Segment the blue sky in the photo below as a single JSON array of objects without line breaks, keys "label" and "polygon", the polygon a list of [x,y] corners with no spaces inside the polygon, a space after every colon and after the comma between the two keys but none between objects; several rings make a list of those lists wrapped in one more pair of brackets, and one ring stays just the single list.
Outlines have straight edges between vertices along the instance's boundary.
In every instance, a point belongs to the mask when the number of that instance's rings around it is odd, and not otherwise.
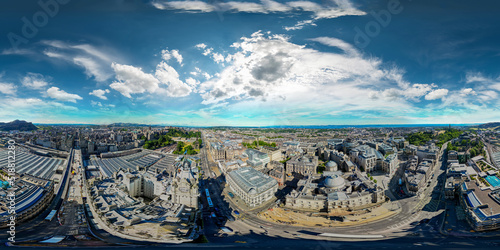
[{"label": "blue sky", "polygon": [[22,119],[39,123],[80,123],[105,124],[116,122],[202,126],[225,125],[246,126],[296,125],[479,123],[500,120],[500,63],[500,27],[499,2],[490,1],[479,4],[468,1],[411,1],[407,0],[373,1],[326,0],[320,1],[162,1],[103,1],[45,0],[45,7],[35,1],[0,2],[0,121]]}]

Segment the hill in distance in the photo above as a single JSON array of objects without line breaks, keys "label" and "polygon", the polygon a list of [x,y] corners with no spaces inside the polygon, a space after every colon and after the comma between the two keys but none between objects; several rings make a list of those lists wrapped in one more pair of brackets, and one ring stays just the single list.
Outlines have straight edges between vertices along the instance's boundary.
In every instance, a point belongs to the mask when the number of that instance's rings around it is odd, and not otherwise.
[{"label": "hill in distance", "polygon": [[1,122],[0,123],[0,131],[10,131],[14,130],[23,131],[28,131],[37,130],[38,128],[30,122],[28,122],[20,120],[16,120],[14,121],[5,123]]},{"label": "hill in distance", "polygon": [[154,127],[157,126],[161,126],[159,125],[149,125],[145,124],[131,123],[113,123],[106,126],[109,127],[146,127],[150,126]]},{"label": "hill in distance", "polygon": [[490,129],[495,129],[500,127],[500,122],[490,122],[492,123],[488,123],[482,124],[478,126],[479,128]]}]

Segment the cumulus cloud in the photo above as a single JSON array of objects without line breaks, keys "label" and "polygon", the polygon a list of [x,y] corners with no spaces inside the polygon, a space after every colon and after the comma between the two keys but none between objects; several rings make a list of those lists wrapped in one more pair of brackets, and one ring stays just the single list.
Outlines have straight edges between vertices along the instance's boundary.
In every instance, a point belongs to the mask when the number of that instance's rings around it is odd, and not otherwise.
[{"label": "cumulus cloud", "polygon": [[89,93],[89,95],[93,95],[103,100],[107,100],[107,96],[106,98],[105,94],[110,92],[109,89],[101,90],[103,89],[96,89]]},{"label": "cumulus cloud", "polygon": [[195,45],[195,47],[200,49],[204,49],[208,46],[206,44],[202,43]]},{"label": "cumulus cloud", "polygon": [[92,100],[91,103],[92,106],[95,107],[102,107],[103,106],[101,102],[97,102]]},{"label": "cumulus cloud", "polygon": [[166,49],[161,51],[162,57],[163,60],[168,61],[172,58],[175,58],[178,63],[182,66],[183,64],[182,65],[183,60],[183,56],[180,54],[178,50],[172,50],[170,51]]},{"label": "cumulus cloud", "polygon": [[466,88],[461,90],[460,89],[460,94],[461,96],[476,95],[476,92],[471,88]]},{"label": "cumulus cloud", "polygon": [[161,61],[156,67],[155,75],[143,72],[142,68],[136,67],[129,65],[124,65],[113,63],[112,67],[115,71],[117,80],[110,85],[111,88],[116,90],[128,98],[132,98],[131,94],[154,93],[162,95],[166,95],[172,97],[181,97],[189,95],[193,90],[190,86],[179,79],[179,75],[177,71],[165,61]]},{"label": "cumulus cloud", "polygon": [[[288,37],[281,35],[264,34],[260,32],[256,32],[249,37],[243,37],[240,42],[235,43],[231,46],[239,51],[231,55],[231,64],[227,67],[217,76],[199,85],[202,93],[206,91],[202,96],[205,104],[214,104],[229,99],[251,98],[258,96],[255,90],[259,90],[272,92],[274,88],[281,89],[273,91],[279,91],[288,86],[295,84],[306,86],[319,86],[323,84],[338,85],[346,81],[353,85],[362,84],[369,84],[372,79],[380,80],[388,73],[381,69],[379,60],[371,58],[362,58],[359,54],[353,53],[346,54],[332,53],[324,53],[295,44],[291,43]],[[343,48],[348,48],[346,43]],[[342,41],[337,41],[339,45]]]},{"label": "cumulus cloud", "polygon": [[185,96],[190,95],[192,88],[185,83],[180,80],[178,72],[172,67],[165,62],[161,62],[161,63],[157,65],[155,76],[161,83],[167,85],[165,92],[168,96],[175,97],[181,97]]},{"label": "cumulus cloud", "polygon": [[17,88],[14,84],[10,83],[4,83],[0,82],[0,93],[2,93],[8,95],[15,95],[17,90]]},{"label": "cumulus cloud", "polygon": [[29,72],[21,79],[22,86],[32,89],[40,89],[44,88],[49,85],[49,80],[41,74]]},{"label": "cumulus cloud", "polygon": [[68,93],[63,90],[61,90],[57,87],[52,87],[47,90],[47,95],[52,98],[60,101],[71,102],[76,103],[77,100],[82,100],[83,98],[76,94],[72,94]]},{"label": "cumulus cloud", "polygon": [[112,89],[116,90],[126,97],[131,98],[131,94],[146,93],[144,92],[154,93],[158,89],[158,85],[159,81],[153,75],[143,72],[141,68],[136,67],[128,65],[124,65],[113,62],[111,66],[115,72],[117,81],[113,82],[110,86]]},{"label": "cumulus cloud", "polygon": [[449,91],[446,89],[436,89],[427,94],[425,97],[426,100],[433,100],[440,99],[444,97],[448,94]]},{"label": "cumulus cloud", "polygon": [[252,67],[250,72],[254,79],[259,80],[263,80],[268,82],[272,82],[277,80],[285,76],[289,71],[293,64],[293,59],[289,55],[284,52],[280,52],[275,54],[269,54],[260,59],[261,60],[256,61],[254,66]]},{"label": "cumulus cloud", "polygon": [[[288,36],[262,32],[257,32],[248,37],[243,37],[231,46],[236,51],[226,56],[231,58],[226,67],[212,77],[195,85],[190,85],[195,93],[199,93],[213,116],[217,118],[217,111],[221,115],[227,112],[239,114],[256,119],[265,120],[269,117],[279,117],[287,122],[298,124],[306,117],[308,121],[328,117],[323,119],[340,119],[345,115],[375,119],[381,122],[388,122],[387,118],[400,122],[411,119],[411,114],[419,114],[432,111],[423,111],[424,107],[448,104],[452,99],[447,90],[434,83],[413,83],[405,79],[404,70],[395,66],[388,67],[378,58],[364,55],[349,43],[335,38],[323,37],[312,38],[311,41],[338,48],[339,50],[324,52],[311,48],[307,45],[292,43]],[[427,101],[426,105],[417,105],[417,102]],[[467,90],[467,95],[473,95],[471,91]],[[458,91],[454,91],[453,95],[459,95]],[[252,122],[252,119],[241,121]],[[280,119],[279,124],[285,124]]]},{"label": "cumulus cloud", "polygon": [[203,43],[196,45],[195,47],[201,50],[202,50],[202,54],[205,56],[210,56],[216,63],[224,65],[223,62],[227,62],[231,60],[231,56],[226,57],[226,58],[220,53],[214,52],[214,49],[210,47]]},{"label": "cumulus cloud", "polygon": [[221,63],[225,61],[225,59],[223,55],[219,53],[213,53],[212,58],[213,56],[214,61],[217,63]]}]

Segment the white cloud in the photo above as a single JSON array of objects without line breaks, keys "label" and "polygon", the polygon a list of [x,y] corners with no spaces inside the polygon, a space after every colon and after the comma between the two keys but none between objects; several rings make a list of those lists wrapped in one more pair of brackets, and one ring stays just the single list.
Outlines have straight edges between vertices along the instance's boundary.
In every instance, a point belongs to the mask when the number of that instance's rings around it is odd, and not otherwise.
[{"label": "white cloud", "polygon": [[194,89],[195,88],[199,85],[200,82],[195,79],[190,77],[191,78],[188,78],[185,80],[186,84],[190,86],[190,87]]},{"label": "white cloud", "polygon": [[355,8],[352,5],[349,1],[345,0],[340,1],[336,0],[332,2],[326,2],[322,5],[309,1],[293,1],[282,3],[270,0],[261,0],[260,2],[240,1],[232,1],[224,2],[218,1],[214,2],[194,1],[178,1],[156,0],[151,3],[155,7],[162,10],[176,10],[190,12],[197,12],[202,13],[218,11],[219,12],[234,12],[257,13],[281,13],[304,12],[311,12],[314,19],[329,18],[334,18],[349,15],[365,15],[366,13]]},{"label": "white cloud", "polygon": [[[291,43],[288,36],[257,32],[248,37],[244,37],[231,46],[236,52],[226,56],[232,58],[223,70],[196,86],[190,82],[194,92],[200,94],[207,109],[211,109],[211,117],[218,119],[227,114],[243,114],[238,119],[238,124],[253,124],[257,121],[267,124],[300,124],[304,121],[319,124],[325,121],[332,122],[347,115],[384,123],[404,123],[410,120],[414,123],[419,121],[411,120],[412,115],[433,115],[443,109],[437,105],[454,106],[450,103],[452,98],[451,93],[437,84],[412,83],[404,79],[404,70],[394,66],[387,68],[380,59],[370,56],[365,56],[350,44],[335,38],[323,37],[311,39],[326,45],[337,47],[341,51],[329,52],[322,52],[304,45]],[[453,91],[453,96],[458,95],[460,91]],[[416,103],[426,101],[425,105]],[[428,102],[440,99],[440,101]]]},{"label": "white cloud", "polygon": [[462,89],[460,92],[460,94],[461,96],[476,95],[476,92],[471,88],[464,88],[466,89]]},{"label": "white cloud", "polygon": [[212,5],[202,1],[155,1],[151,3],[155,7],[162,10],[169,9],[179,10],[190,11],[209,12],[216,11],[215,6]]},{"label": "white cloud", "polygon": [[166,49],[164,51],[163,49],[161,53],[162,55],[162,59],[166,61],[169,61],[172,57],[175,58],[178,63],[182,66],[183,58],[181,54],[180,54],[178,50],[172,50],[170,51]]},{"label": "white cloud", "polygon": [[187,84],[180,80],[178,72],[165,61],[161,61],[157,66],[154,75],[146,73],[140,68],[128,65],[124,65],[113,63],[112,67],[115,71],[117,81],[113,82],[110,87],[118,91],[123,95],[131,99],[131,94],[153,93],[161,95],[166,95],[172,97],[181,97],[189,95],[192,91],[192,88]]},{"label": "white cloud", "polygon": [[346,52],[347,53],[352,54],[357,56],[359,53],[357,49],[353,46],[351,44],[347,43],[342,40],[336,38],[328,37],[320,37],[316,38],[310,39],[311,41],[315,41],[331,47],[336,47]]},{"label": "white cloud", "polygon": [[223,55],[219,53],[213,53],[212,56],[215,62],[217,63],[221,63],[225,61],[225,59]]},{"label": "white cloud", "polygon": [[103,106],[102,103],[98,102],[92,100],[91,103],[92,106],[94,107],[99,106],[97,107],[102,107]]},{"label": "white cloud", "polygon": [[204,49],[204,50],[202,54],[206,56],[211,54],[213,52],[213,48],[208,48]]},{"label": "white cloud", "polygon": [[281,98],[272,93],[282,93],[283,89],[295,85],[307,86],[312,91],[317,87],[328,84],[334,86],[348,84],[353,87],[363,84],[369,85],[372,80],[382,81],[384,76],[389,74],[380,68],[380,61],[372,58],[366,59],[355,53],[346,54],[324,53],[289,42],[287,36],[277,35],[265,35],[258,31],[250,37],[241,38],[241,42],[235,43],[231,46],[240,51],[232,55],[231,65],[225,68],[219,75],[200,85],[200,93],[207,92],[202,95],[205,104],[215,104],[224,100],[239,99],[256,99]]},{"label": "white cloud", "polygon": [[264,7],[264,6],[258,3],[248,2],[242,2],[230,1],[228,2],[221,2],[217,5],[224,11],[244,12],[253,13],[266,13],[267,11]]},{"label": "white cloud", "polygon": [[292,1],[287,3],[290,6],[296,9],[300,9],[304,11],[313,12],[318,11],[322,9],[322,6],[316,3],[309,1]]},{"label": "white cloud", "polygon": [[93,77],[94,77],[96,81],[100,81],[101,82],[107,80],[109,77],[109,75],[105,70],[99,63],[92,59],[87,57],[75,57],[74,59],[73,57],[73,62],[77,65],[83,67],[88,78]]},{"label": "white cloud", "polygon": [[42,75],[41,74],[28,72],[22,79],[21,82],[23,86],[32,89],[41,89],[49,85],[48,79],[47,79]]},{"label": "white cloud", "polygon": [[195,45],[196,48],[200,49],[204,49],[208,46],[206,44],[202,43]]},{"label": "white cloud", "polygon": [[449,91],[446,89],[436,89],[427,94],[425,97],[426,100],[433,100],[440,99],[444,97],[448,94]]},{"label": "white cloud", "polygon": [[153,93],[158,89],[158,85],[159,81],[153,75],[149,74],[143,72],[141,68],[136,67],[128,65],[124,65],[116,63],[112,63],[111,66],[115,72],[117,81],[113,82],[110,86],[111,88],[116,90],[126,97],[131,98],[131,94],[135,94],[142,93],[146,92]]},{"label": "white cloud", "polygon": [[0,54],[1,55],[31,55],[35,54],[35,52],[31,50],[25,49],[20,49],[11,48],[7,49],[4,49]]},{"label": "white cloud", "polygon": [[99,48],[93,45],[87,44],[72,44],[57,40],[45,40],[40,43],[47,47],[43,51],[44,55],[53,60],[62,60],[75,65],[84,69],[85,74],[89,77],[93,77],[97,81],[102,82],[108,80],[112,75],[112,70],[109,66],[114,61],[118,61],[119,59],[116,52],[109,48]]},{"label": "white cloud", "polygon": [[286,26],[283,28],[287,31],[294,30],[298,30],[302,29],[306,26],[309,25],[313,26],[317,26],[314,22],[314,20],[303,20],[298,22],[293,26]]},{"label": "white cloud", "polygon": [[261,1],[265,9],[271,12],[287,12],[292,10],[292,7],[288,5],[276,2],[277,1],[267,0],[263,0]]},{"label": "white cloud", "polygon": [[498,83],[493,83],[490,85],[488,86],[492,89],[500,92],[500,82],[496,82]]},{"label": "white cloud", "polygon": [[486,82],[490,80],[489,79],[483,76],[482,73],[478,72],[467,72],[466,75],[466,83],[482,82]]},{"label": "white cloud", "polygon": [[61,101],[70,102],[76,103],[77,100],[82,100],[83,98],[78,95],[68,93],[63,90],[61,90],[57,87],[52,87],[47,90],[47,95],[50,97]]},{"label": "white cloud", "polygon": [[2,93],[8,95],[15,95],[17,90],[17,88],[14,84],[10,83],[4,83],[0,82],[0,93]]},{"label": "white cloud", "polygon": [[[438,87],[434,84],[430,84],[432,85],[426,84],[413,84],[412,86],[403,90],[404,94],[407,98],[411,98],[411,99],[415,100],[415,98],[419,98],[423,96],[428,94],[433,88]],[[428,100],[427,97],[426,97],[427,101]],[[433,92],[432,90],[431,94]]]},{"label": "white cloud", "polygon": [[[214,61],[215,62],[219,64],[223,63],[224,62],[228,62],[232,60],[232,56],[230,55],[229,55],[226,57],[220,53],[214,52],[214,49],[210,47],[203,43],[196,45],[195,47],[201,50],[203,50],[202,54],[205,56],[211,56]],[[192,72],[191,74],[197,74]]]},{"label": "white cloud", "polygon": [[165,91],[168,96],[177,97],[181,97],[186,96],[190,94],[192,90],[190,86],[183,82],[179,79],[179,75],[176,70],[165,62],[161,62],[157,66],[155,74],[156,78],[163,84],[168,85]]},{"label": "white cloud", "polygon": [[498,93],[495,91],[489,90],[485,90],[478,93],[478,98],[486,102],[489,101],[494,100],[498,100]]},{"label": "white cloud", "polygon": [[[5,98],[0,98],[0,110],[2,110],[2,115],[3,119],[10,120],[19,119],[19,117],[23,117],[23,119],[30,120],[39,120],[40,118],[45,119],[49,117],[55,117],[59,113],[63,113],[74,112],[78,110],[77,108],[72,106],[68,106],[58,102],[52,101],[45,101],[38,98],[27,98],[7,97]],[[60,116],[59,119],[60,122]]]},{"label": "white cloud", "polygon": [[103,100],[107,100],[107,97],[105,95],[106,93],[110,93],[111,92],[107,89],[104,90],[100,89],[96,89],[89,93],[89,95],[93,95]]}]

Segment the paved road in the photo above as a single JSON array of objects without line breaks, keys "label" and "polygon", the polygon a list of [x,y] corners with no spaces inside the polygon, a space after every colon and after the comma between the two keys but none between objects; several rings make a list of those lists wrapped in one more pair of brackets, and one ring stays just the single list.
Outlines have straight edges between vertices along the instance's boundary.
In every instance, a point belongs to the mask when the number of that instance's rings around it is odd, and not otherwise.
[{"label": "paved road", "polygon": [[[223,224],[235,231],[225,237],[221,234],[216,220],[208,216],[211,212],[206,203],[206,199],[202,195],[202,200],[204,204],[204,231],[211,244],[182,244],[181,248],[197,246],[209,248],[222,247],[232,249],[246,248],[309,249],[359,248],[400,248],[418,247],[433,248],[467,248],[472,246],[477,247],[491,248],[500,245],[500,239],[494,239],[487,241],[479,239],[459,238],[438,234],[440,223],[443,219],[442,206],[438,200],[442,199],[439,193],[431,192],[443,187],[437,184],[443,173],[443,164],[435,168],[435,177],[429,188],[424,191],[422,197],[432,197],[436,204],[432,206],[423,199],[413,197],[398,201],[401,205],[402,212],[390,218],[367,224],[357,226],[329,228],[301,228],[262,221],[253,214],[240,211],[241,215],[234,221],[221,220]],[[200,189],[204,192],[205,187],[209,189],[212,200],[219,210],[219,217],[234,215],[234,205],[221,197],[221,191],[217,180],[210,177],[205,181],[205,185]],[[383,232],[386,237],[382,240],[372,241],[365,240],[361,242],[322,237],[316,235],[323,232],[329,232],[343,234],[366,234],[370,233],[379,234]],[[30,231],[32,237],[41,237],[48,234],[63,233],[55,220],[50,223],[46,223],[35,232]],[[131,242],[108,234],[102,230],[95,232],[107,241],[118,243]],[[202,168],[206,174],[210,173],[206,148],[201,149]],[[424,218],[430,218],[429,222],[416,225],[410,225],[414,221],[418,221]],[[168,244],[152,244],[152,246],[166,246],[176,249],[176,245]]]},{"label": "paved road", "polygon": [[[302,228],[294,226],[278,224],[262,220],[253,213],[248,213],[243,211],[239,211],[241,215],[237,222],[225,222],[226,226],[233,226],[240,230],[240,234],[250,233],[254,232],[275,237],[283,237],[292,238],[307,232],[311,235],[307,237],[312,239],[317,238],[316,234],[327,232],[332,232],[342,234],[384,234],[390,237],[398,237],[409,234],[414,235],[427,235],[430,237],[443,238],[438,233],[441,219],[444,209],[444,203],[441,196],[442,184],[439,184],[439,180],[444,181],[443,176],[445,172],[446,162],[443,156],[444,149],[439,154],[439,159],[443,160],[437,163],[433,173],[434,175],[430,184],[424,191],[419,193],[415,196],[393,201],[401,208],[399,213],[391,217],[374,222],[352,226],[328,228]],[[236,206],[229,200],[224,200],[221,196],[221,190],[217,182],[210,178],[206,181],[215,205],[222,208],[223,214],[231,212]],[[207,151],[202,150],[202,168],[207,172],[209,163],[207,157]],[[209,237],[218,229],[210,227],[206,232]],[[423,219],[429,219],[429,222],[421,225],[414,225]],[[251,240],[255,237],[247,236]],[[221,242],[220,238],[214,241]],[[207,224],[210,224],[211,220],[210,218]],[[447,144],[442,147],[445,149]],[[395,197],[393,194],[388,196]],[[397,183],[397,180],[391,184]]]},{"label": "paved road", "polygon": [[[74,150],[68,159],[70,161],[67,169],[65,170],[64,175],[65,179],[61,180],[62,189],[55,190],[56,194],[55,198],[47,209],[34,219],[17,227],[16,230],[16,242],[22,241],[47,238],[51,236],[58,235],[62,233],[56,216],[51,222],[45,221],[46,216],[54,209],[58,210],[60,207],[67,194],[67,190],[69,186],[70,178],[71,177],[69,173],[72,165],[72,160],[74,157]],[[1,238],[0,242],[5,242],[7,238]]]}]

